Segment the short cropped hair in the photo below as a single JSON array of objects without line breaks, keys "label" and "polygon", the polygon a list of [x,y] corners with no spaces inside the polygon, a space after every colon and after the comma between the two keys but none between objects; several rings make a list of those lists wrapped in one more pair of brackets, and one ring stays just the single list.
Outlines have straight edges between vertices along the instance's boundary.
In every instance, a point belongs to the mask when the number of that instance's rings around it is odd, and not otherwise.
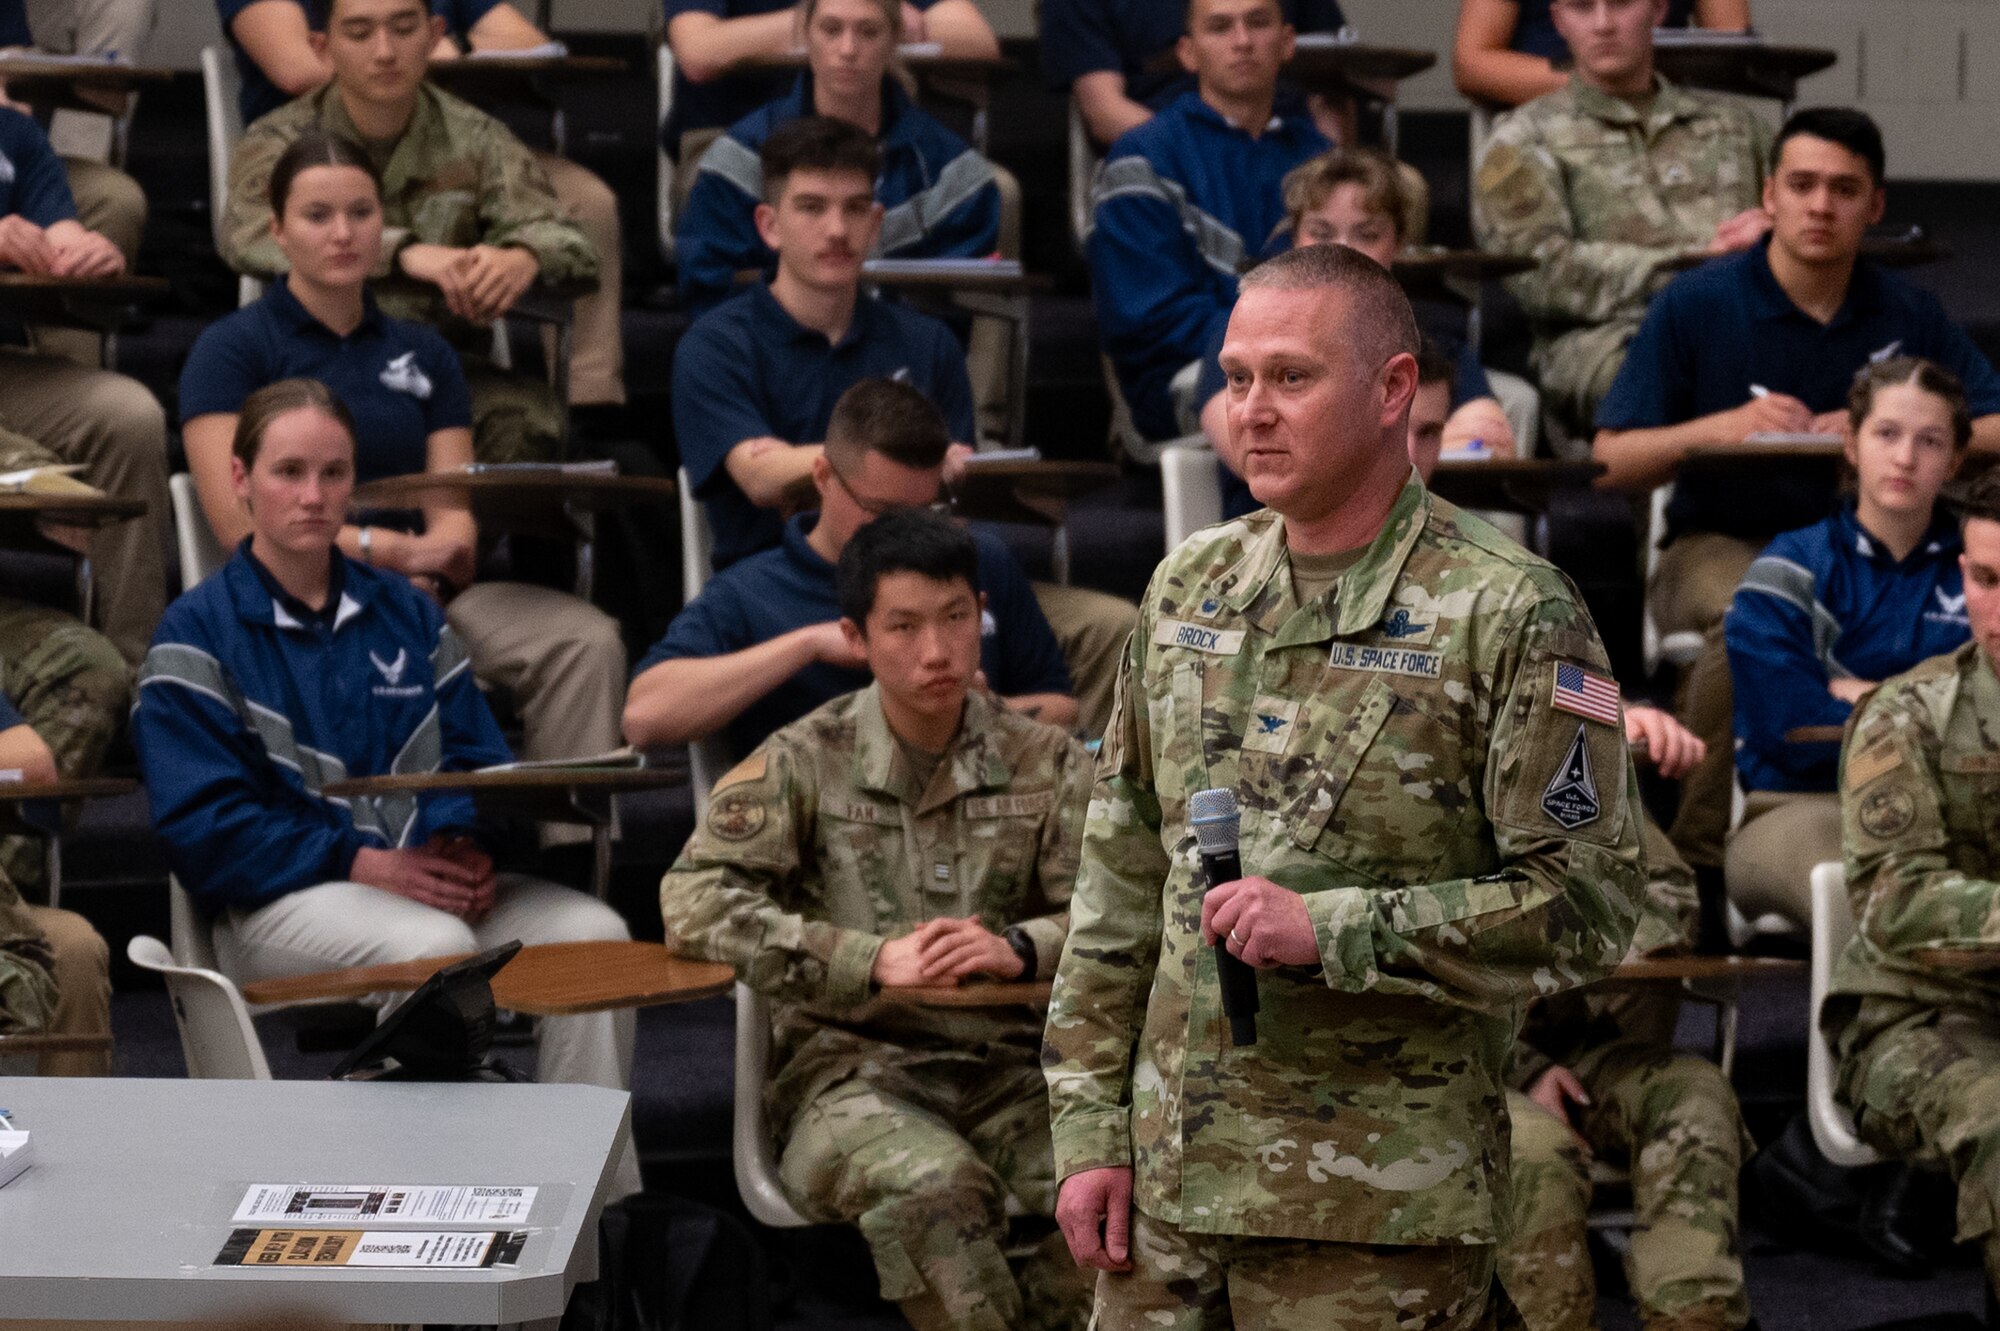
[{"label": "short cropped hair", "polygon": [[824,446],[831,462],[844,467],[858,464],[863,453],[875,452],[906,468],[927,469],[942,466],[951,442],[950,431],[941,413],[926,395],[908,383],[878,377],[860,380],[846,390],[836,402],[826,427]]},{"label": "short cropped hair", "polygon": [[1240,278],[1239,291],[1263,288],[1290,290],[1333,288],[1347,292],[1352,304],[1350,320],[1357,348],[1366,345],[1374,363],[1378,365],[1399,354],[1417,355],[1421,342],[1412,308],[1400,285],[1384,268],[1366,256],[1343,245],[1315,245],[1285,251],[1257,265]]},{"label": "short cropped hair", "polygon": [[1771,149],[1771,164],[1774,171],[1787,140],[1804,135],[1832,142],[1864,160],[1868,167],[1873,183],[1879,187],[1885,179],[1886,161],[1884,142],[1879,128],[1869,115],[1857,109],[1842,107],[1815,107],[1798,111],[1788,118],[1778,132]]},{"label": "short cropped hair", "polygon": [[1437,343],[1425,336],[1421,341],[1416,355],[1418,374],[1418,385],[1423,386],[1439,383],[1452,383],[1456,377],[1456,366]]},{"label": "short cropped hair", "polygon": [[[1192,33],[1196,18],[1196,10],[1202,0],[1187,0],[1184,12],[1184,21],[1183,32]],[[1273,5],[1278,9],[1281,21],[1290,22],[1289,17],[1285,13],[1281,0],[1272,0]]]},{"label": "short cropped hair", "polygon": [[1286,231],[1296,233],[1307,213],[1320,209],[1341,185],[1352,184],[1360,186],[1367,211],[1386,215],[1393,225],[1398,243],[1404,242],[1410,202],[1399,167],[1393,159],[1376,149],[1341,147],[1327,151],[1292,169],[1284,178],[1282,188],[1287,217]]},{"label": "short cropped hair", "polygon": [[[310,28],[314,31],[324,31],[331,22],[338,0],[308,0],[305,6]],[[422,7],[427,20],[432,13],[428,0],[424,0]]]},{"label": "short cropped hair", "polygon": [[341,425],[349,438],[351,451],[355,433],[352,416],[340,398],[320,380],[300,377],[276,381],[252,392],[239,408],[231,450],[247,469],[254,466],[265,433],[276,418],[296,409],[307,408],[318,410]]},{"label": "short cropped hair", "polygon": [[775,205],[782,195],[786,181],[794,171],[807,170],[850,172],[864,176],[872,185],[881,169],[881,150],[874,139],[857,126],[841,119],[819,116],[807,116],[790,121],[773,132],[760,149],[764,203]]},{"label": "short cropped hair", "polygon": [[1928,359],[1910,356],[1894,356],[1868,365],[1856,375],[1848,397],[1848,410],[1851,426],[1857,432],[1872,410],[1879,391],[1891,386],[1909,384],[1944,401],[1950,413],[1954,451],[1968,448],[1972,432],[1972,419],[1967,396],[1961,382],[1951,371]]},{"label": "short cropped hair", "polygon": [[381,193],[379,174],[364,150],[350,140],[315,127],[308,129],[283,152],[272,168],[267,189],[268,200],[274,216],[282,218],[291,188],[299,174],[308,169],[321,166],[351,167],[361,171],[375,184],[378,201]]},{"label": "short cropped hair", "polygon": [[860,528],[844,547],[837,566],[837,593],[841,614],[863,629],[874,606],[880,578],[896,572],[914,572],[936,582],[963,581],[976,598],[979,592],[978,557],[973,538],[963,526],[944,515],[924,510],[899,510],[885,514]]}]

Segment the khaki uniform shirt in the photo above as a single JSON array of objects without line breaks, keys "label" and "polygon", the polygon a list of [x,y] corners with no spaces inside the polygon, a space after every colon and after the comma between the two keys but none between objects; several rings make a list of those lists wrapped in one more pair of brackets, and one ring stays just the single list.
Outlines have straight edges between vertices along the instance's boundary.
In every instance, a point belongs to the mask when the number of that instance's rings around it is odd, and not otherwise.
[{"label": "khaki uniform shirt", "polygon": [[[2000,946],[2000,680],[1975,641],[1885,682],[1864,700],[1851,717],[1840,763],[1847,892],[1859,927],[1837,965],[1822,1021],[1833,1030],[1843,1026],[1865,997],[1972,1010],[2000,1020],[2000,974],[1943,970],[1917,962],[1916,949],[1946,946]],[[1886,1014],[1898,1005],[1875,1005]]]},{"label": "khaki uniform shirt", "polygon": [[1018,923],[1036,944],[1039,975],[1052,974],[1064,938],[1089,782],[1088,755],[1069,735],[970,694],[957,737],[925,787],[917,788],[872,686],[827,704],[777,732],[715,785],[707,815],[660,886],[668,940],[687,955],[731,963],[744,983],[775,998],[772,1119],[781,1128],[819,1091],[882,1061],[906,1065],[976,1056],[980,1045],[1008,1045],[1033,1056],[1041,1021],[1025,1009],[930,1008],[873,1001],[870,973],[882,943],[932,918],[976,915],[995,933]]},{"label": "khaki uniform shirt", "polygon": [[[222,256],[237,272],[267,280],[288,270],[288,262],[270,232],[269,182],[276,160],[309,128],[348,139],[368,151],[381,178],[384,224],[383,259],[374,276],[389,276],[394,257],[404,244],[419,242],[458,247],[484,244],[525,248],[538,259],[541,282],[559,284],[594,279],[600,262],[592,243],[562,209],[544,172],[521,142],[501,122],[428,83],[421,84],[411,122],[393,145],[371,144],[355,128],[333,84],[301,97],[251,124],[231,159]],[[472,327],[450,317],[441,294],[432,284],[398,280],[377,291],[382,309],[391,316],[436,325],[463,338]]]},{"label": "khaki uniform shirt", "polygon": [[[1594,626],[1561,573],[1423,488],[1413,472],[1378,537],[1324,598],[1301,608],[1293,597],[1282,519],[1268,510],[1201,531],[1169,556],[1149,585],[1097,771],[1076,898],[1045,1037],[1058,1174],[1132,1163],[1138,1206],[1183,1230],[1376,1244],[1493,1244],[1499,1233],[1507,1165],[1502,1070],[1526,1001],[1600,976],[1622,956],[1636,922],[1642,870],[1637,797],[1616,699]],[[1321,965],[1260,971],[1259,1043],[1235,1049],[1221,1011],[1214,955],[1198,934],[1203,883],[1186,817],[1189,795],[1216,786],[1238,793],[1243,870],[1302,893],[1320,942]],[[1556,687],[1597,682],[1611,698],[1600,720],[1557,707]]]},{"label": "khaki uniform shirt", "polygon": [[1534,323],[1539,344],[1575,327],[1641,318],[1650,296],[1675,275],[1666,262],[1707,248],[1719,223],[1760,202],[1770,137],[1762,122],[1738,104],[1686,92],[1661,78],[1652,106],[1643,113],[1630,103],[1575,82],[1497,118],[1475,175],[1474,224],[1482,248],[1537,259],[1539,267],[1507,281]]}]

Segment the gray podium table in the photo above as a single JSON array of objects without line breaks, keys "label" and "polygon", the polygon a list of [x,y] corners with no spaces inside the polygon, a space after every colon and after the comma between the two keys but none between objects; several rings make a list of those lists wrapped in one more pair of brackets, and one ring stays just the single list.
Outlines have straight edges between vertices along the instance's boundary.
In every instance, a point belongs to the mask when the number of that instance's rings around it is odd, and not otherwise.
[{"label": "gray podium table", "polygon": [[[596,1224],[610,1181],[612,1147],[630,1116],[628,1094],[589,1086],[125,1079],[0,1078],[0,1102],[33,1137],[35,1161],[0,1194],[0,1328],[13,1319],[94,1322],[238,1321],[244,1325],[276,1325],[313,1318],[333,1323],[459,1323],[556,1326],[576,1283],[597,1277]],[[524,1223],[353,1222],[303,1223],[296,1228],[528,1230],[517,1266],[473,1270],[219,1267],[214,1261],[235,1228],[282,1228],[272,1223],[236,1225],[231,1218],[251,1183],[532,1185],[540,1189]]]}]

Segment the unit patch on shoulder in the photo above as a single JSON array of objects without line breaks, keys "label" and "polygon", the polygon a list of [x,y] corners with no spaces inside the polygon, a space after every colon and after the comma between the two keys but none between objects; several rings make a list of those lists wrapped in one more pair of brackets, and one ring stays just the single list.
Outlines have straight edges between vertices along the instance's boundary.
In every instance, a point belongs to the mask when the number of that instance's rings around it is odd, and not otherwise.
[{"label": "unit patch on shoulder", "polygon": [[747,791],[712,795],[707,821],[708,831],[724,841],[743,841],[751,839],[763,828],[767,820],[767,811],[763,802]]},{"label": "unit patch on shoulder", "polygon": [[1601,816],[1601,806],[1591,767],[1585,726],[1579,723],[1574,739],[1558,769],[1545,789],[1541,802],[1542,809],[1557,824],[1571,831],[1594,821]]},{"label": "unit patch on shoulder", "polygon": [[1868,791],[1861,799],[1858,816],[1861,827],[1871,836],[1879,840],[1890,840],[1906,832],[1915,820],[1915,801],[1909,791],[1896,784]]}]

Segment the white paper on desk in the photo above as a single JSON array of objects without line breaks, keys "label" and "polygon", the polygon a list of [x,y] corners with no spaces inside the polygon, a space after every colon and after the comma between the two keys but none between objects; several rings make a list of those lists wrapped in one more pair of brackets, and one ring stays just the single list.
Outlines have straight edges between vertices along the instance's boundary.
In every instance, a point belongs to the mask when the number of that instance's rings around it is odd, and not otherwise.
[{"label": "white paper on desk", "polygon": [[1654,35],[1654,47],[1741,47],[1763,45],[1763,38],[1754,32],[1736,31],[1721,31],[1692,27],[1682,28],[1655,28]]},{"label": "white paper on desk", "polygon": [[897,48],[897,54],[903,58],[918,59],[939,58],[942,54],[942,44],[935,42],[919,42],[915,43],[900,43]]},{"label": "white paper on desk", "polygon": [[1843,435],[1820,432],[1785,432],[1771,431],[1753,433],[1745,437],[1746,444],[1759,445],[1839,445],[1845,442]]},{"label": "white paper on desk", "polygon": [[482,772],[535,771],[557,771],[581,769],[641,769],[646,765],[644,754],[630,745],[606,752],[583,757],[534,760],[519,760],[474,770]]},{"label": "white paper on desk", "polygon": [[232,1222],[278,1222],[300,1224],[366,1220],[380,1222],[398,1221],[435,1223],[510,1222],[523,1221],[532,1207],[538,1187],[514,1185],[478,1185],[460,1186],[357,1184],[271,1183],[250,1185],[232,1218]]},{"label": "white paper on desk", "polygon": [[957,276],[961,275],[989,278],[1020,278],[1024,271],[1020,261],[1011,259],[961,257],[955,258],[905,259],[870,259],[863,263],[863,280],[885,280],[897,277]]},{"label": "white paper on desk", "polygon": [[56,54],[38,50],[17,48],[0,52],[0,62],[17,61],[39,64],[73,66],[81,69],[102,68],[131,68],[134,62],[127,57],[116,54]]},{"label": "white paper on desk", "polygon": [[0,1129],[0,1186],[4,1186],[34,1162],[31,1134],[27,1130],[11,1129]]},{"label": "white paper on desk", "polygon": [[466,463],[461,470],[469,475],[618,475],[618,463],[611,459],[562,463],[540,462],[505,463]]},{"label": "white paper on desk", "polygon": [[1024,462],[1041,462],[1042,456],[1038,447],[1029,446],[1020,448],[1000,448],[990,449],[973,454],[965,459],[963,465],[967,471],[977,471],[984,467],[1008,465]]},{"label": "white paper on desk", "polygon": [[1358,33],[1350,26],[1344,26],[1336,32],[1297,33],[1295,40],[1296,48],[1300,50],[1325,49],[1356,44],[1359,40]]},{"label": "white paper on desk", "polygon": [[497,49],[475,50],[459,57],[466,60],[554,59],[567,57],[570,51],[565,43],[558,41],[550,41],[535,46],[515,49]]}]

